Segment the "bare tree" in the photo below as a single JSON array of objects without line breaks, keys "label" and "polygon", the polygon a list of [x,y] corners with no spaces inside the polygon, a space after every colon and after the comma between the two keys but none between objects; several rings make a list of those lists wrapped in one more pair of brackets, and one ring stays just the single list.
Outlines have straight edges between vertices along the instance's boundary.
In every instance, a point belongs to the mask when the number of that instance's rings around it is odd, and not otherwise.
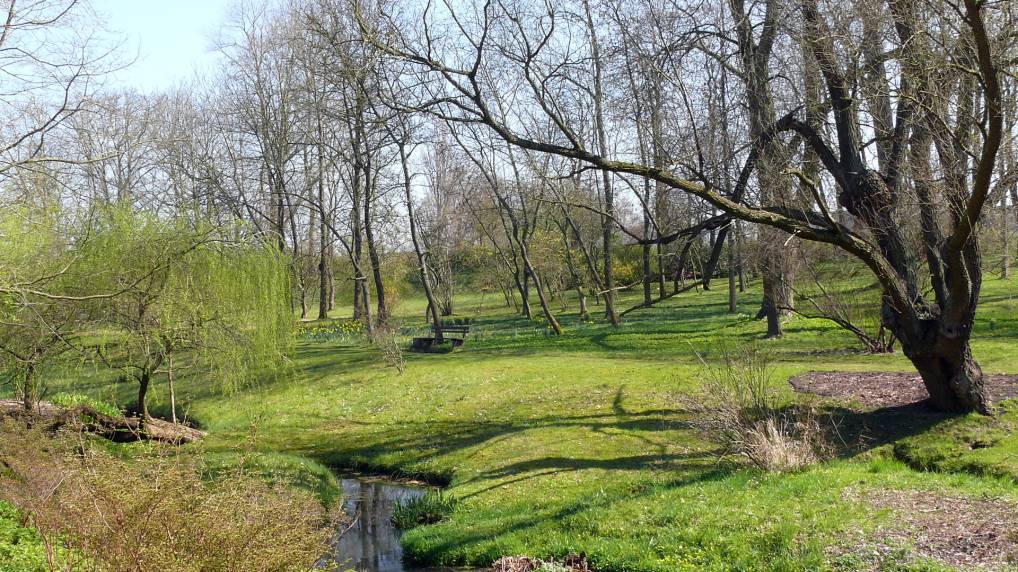
[{"label": "bare tree", "polygon": [[[419,73],[407,79],[422,86],[422,98],[408,105],[456,121],[483,125],[513,147],[580,160],[595,169],[649,178],[702,200],[728,215],[803,239],[832,244],[858,258],[872,271],[884,291],[884,321],[922,376],[935,406],[947,410],[990,410],[982,375],[968,348],[981,279],[976,233],[994,178],[997,153],[1003,140],[1001,74],[1012,59],[1003,56],[1008,43],[997,39],[1013,16],[1010,6],[966,0],[956,12],[947,6],[935,15],[956,30],[950,45],[931,45],[931,39],[917,35],[917,27],[929,20],[907,1],[889,4],[902,45],[896,57],[914,97],[899,99],[895,130],[898,152],[885,173],[868,166],[862,158],[858,108],[825,19],[815,2],[807,0],[800,7],[806,31],[801,40],[823,74],[830,117],[836,127],[833,143],[799,117],[796,108],[748,138],[756,169],[770,144],[783,133],[791,132],[818,154],[826,172],[839,188],[838,203],[852,217],[851,224],[835,219],[824,197],[814,192],[808,208],[775,202],[764,192],[756,205],[736,199],[674,171],[644,164],[630,156],[615,159],[601,147],[590,149],[574,132],[561,106],[556,105],[554,86],[567,82],[594,81],[569,66],[569,45],[561,40],[570,28],[569,20],[546,4],[532,11],[491,1],[471,9],[445,5],[447,20],[436,10],[428,12],[426,27],[388,19],[380,27],[361,21],[365,39],[395,59],[415,66]],[[910,166],[921,166],[922,145],[914,137],[928,130],[946,176],[942,205],[921,199],[920,206],[941,208],[949,222],[946,232],[928,232],[918,252],[927,251],[935,300],[925,300],[913,262],[916,252],[901,236],[900,223],[891,216],[906,182],[899,169],[905,148],[913,149]],[[952,72],[960,103],[956,116],[941,108],[949,98],[933,98],[942,83],[927,77],[931,70],[966,69],[974,73]],[[496,103],[507,84],[515,86],[516,115],[505,117]],[[551,138],[528,128],[530,114],[540,114],[558,128]],[[436,30],[463,38],[452,50],[450,41],[436,42]],[[913,179],[920,198],[927,194],[919,188],[932,179],[917,174]],[[959,61],[957,68],[940,64]]]}]

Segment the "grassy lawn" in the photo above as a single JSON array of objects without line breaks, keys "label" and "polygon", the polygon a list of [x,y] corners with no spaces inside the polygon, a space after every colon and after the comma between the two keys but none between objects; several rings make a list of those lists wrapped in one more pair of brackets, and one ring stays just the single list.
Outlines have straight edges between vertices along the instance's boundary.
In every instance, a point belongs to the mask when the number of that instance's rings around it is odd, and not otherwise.
[{"label": "grassy lawn", "polygon": [[[721,341],[730,346],[753,346],[773,358],[776,383],[794,399],[785,379],[810,370],[908,371],[911,367],[900,354],[875,356],[845,350],[858,347],[851,336],[822,321],[793,318],[781,340],[761,340],[763,324],[752,319],[760,299],[757,285],[739,302],[746,313],[727,314],[726,293],[719,282],[717,291],[686,294],[654,308],[629,314],[619,329],[562,315],[566,336],[551,338],[541,324],[514,317],[496,296],[459,298],[458,315],[473,317],[475,331],[464,348],[448,354],[406,354],[406,373],[400,376],[375,349],[360,343],[302,342],[296,347],[294,380],[257,384],[227,396],[193,374],[178,381],[178,402],[211,433],[202,447],[225,458],[243,453],[267,472],[297,476],[326,495],[334,494],[334,479],[322,466],[397,474],[449,485],[450,493],[462,500],[450,520],[412,530],[403,537],[408,557],[427,564],[487,565],[503,554],[526,554],[543,557],[585,552],[600,571],[857,569],[874,566],[860,547],[896,516],[889,510],[873,510],[864,500],[867,491],[881,489],[923,490],[951,496],[990,496],[1018,500],[1018,407],[992,420],[973,416],[949,419],[886,439],[865,450],[792,475],[770,475],[718,461],[712,447],[689,428],[681,396],[696,391],[701,373],[696,351],[709,360]],[[1018,281],[986,280],[973,351],[986,372],[1018,373]],[[131,401],[135,387],[130,381],[111,384],[93,372],[78,370],[53,389],[86,393],[121,404]],[[937,565],[909,558],[907,545],[884,555],[886,569],[938,570]],[[405,325],[423,327],[423,300],[409,299],[397,309]],[[866,421],[865,414],[841,411],[854,423]],[[167,400],[161,387],[155,396],[155,412]]]}]

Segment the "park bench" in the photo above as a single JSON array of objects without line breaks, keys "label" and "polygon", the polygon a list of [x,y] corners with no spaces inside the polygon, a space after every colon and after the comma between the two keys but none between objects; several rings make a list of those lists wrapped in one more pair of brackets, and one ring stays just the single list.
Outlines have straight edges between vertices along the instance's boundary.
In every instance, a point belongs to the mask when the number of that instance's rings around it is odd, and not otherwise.
[{"label": "park bench", "polygon": [[432,332],[437,335],[440,330],[444,338],[450,334],[459,335],[461,339],[465,339],[470,330],[470,324],[444,324],[437,326],[433,324],[431,327]]},{"label": "park bench", "polygon": [[419,350],[426,350],[436,346],[440,333],[442,339],[451,343],[453,348],[459,347],[463,345],[471,328],[469,321],[463,321],[457,320],[438,324],[431,324],[431,330],[434,337],[414,337],[412,344],[412,349]]}]

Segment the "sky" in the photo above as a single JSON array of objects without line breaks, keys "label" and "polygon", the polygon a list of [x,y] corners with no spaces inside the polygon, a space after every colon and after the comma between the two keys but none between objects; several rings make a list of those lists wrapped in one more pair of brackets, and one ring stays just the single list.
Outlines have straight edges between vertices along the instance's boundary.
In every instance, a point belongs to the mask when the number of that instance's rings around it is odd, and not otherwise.
[{"label": "sky", "polygon": [[128,69],[117,71],[110,79],[115,86],[151,93],[172,87],[192,77],[195,72],[211,67],[216,60],[216,53],[211,49],[213,39],[229,8],[237,0],[93,0],[92,5],[111,31],[125,39],[123,57],[129,61],[138,58]]}]

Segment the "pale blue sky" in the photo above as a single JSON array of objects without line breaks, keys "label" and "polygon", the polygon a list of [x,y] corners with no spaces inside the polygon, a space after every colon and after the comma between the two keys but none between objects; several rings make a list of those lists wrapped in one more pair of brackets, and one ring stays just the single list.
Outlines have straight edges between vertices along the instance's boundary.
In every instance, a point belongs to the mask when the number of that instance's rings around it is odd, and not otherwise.
[{"label": "pale blue sky", "polygon": [[180,82],[191,78],[196,70],[207,68],[216,61],[216,54],[210,51],[212,42],[230,7],[237,0],[93,0],[92,5],[110,30],[125,37],[124,57],[130,59],[137,55],[137,61],[127,69],[119,71],[111,78],[116,86],[135,89],[149,93],[172,87]]}]

